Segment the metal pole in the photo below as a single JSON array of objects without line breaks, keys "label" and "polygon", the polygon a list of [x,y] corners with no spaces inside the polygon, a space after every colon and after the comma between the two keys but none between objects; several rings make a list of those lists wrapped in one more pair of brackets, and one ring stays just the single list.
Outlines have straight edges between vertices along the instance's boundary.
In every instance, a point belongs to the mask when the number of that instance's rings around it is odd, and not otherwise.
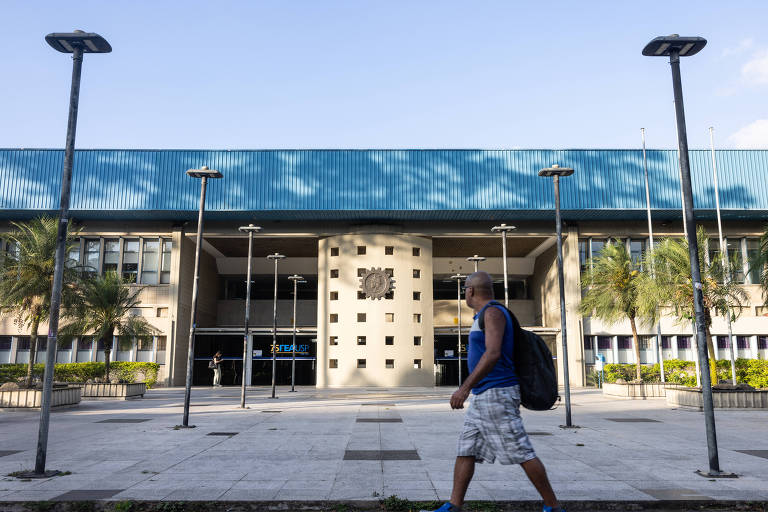
[{"label": "metal pole", "polygon": [[696,235],[693,199],[690,170],[687,138],[680,71],[679,54],[678,50],[673,50],[670,55],[677,126],[679,141],[679,155],[681,171],[686,223],[689,229],[687,235],[693,287],[694,308],[696,323],[696,336],[701,375],[703,406],[705,421],[709,463],[709,474],[714,476],[720,474],[711,383],[709,371],[709,360],[707,352],[705,325],[705,317],[700,270],[698,256],[698,245]]},{"label": "metal pole", "polygon": [[292,345],[292,360],[291,383],[291,392],[295,392],[295,366],[296,344],[296,318],[297,296],[297,289],[298,279],[293,279],[294,288],[293,307],[293,322]]},{"label": "metal pole", "polygon": [[[655,248],[653,234],[650,200],[649,182],[649,178],[647,165],[645,128],[641,128],[642,144],[643,160],[645,184],[645,189],[649,238],[650,247],[649,252],[652,255]],[[660,365],[660,374],[661,382],[665,384],[665,375],[663,355],[663,349],[661,336],[660,318],[657,322],[657,331],[655,343],[655,349]],[[652,277],[654,276],[653,260],[651,256],[650,261],[650,269]]]},{"label": "metal pole", "polygon": [[195,256],[190,325],[188,344],[187,370],[186,375],[184,406],[182,426],[189,427],[189,417],[191,389],[193,373],[194,353],[196,322],[196,312],[199,288],[199,264],[202,240],[203,222],[203,216],[207,181],[207,177],[203,176],[201,179],[201,188]]},{"label": "metal pole", "polygon": [[502,233],[503,270],[504,278],[504,287],[505,307],[509,308],[508,276],[507,251],[507,234],[506,230],[503,230]]},{"label": "metal pole", "polygon": [[242,381],[241,386],[241,400],[240,407],[245,409],[246,391],[246,378],[250,372],[246,371],[247,365],[251,365],[252,359],[249,355],[249,326],[251,283],[252,261],[253,230],[249,228],[248,235],[249,239],[248,246],[247,278],[246,283],[245,317],[244,322],[243,355]]},{"label": "metal pole", "polygon": [[570,391],[568,361],[566,323],[566,309],[564,287],[563,256],[562,243],[562,226],[560,208],[559,175],[554,175],[553,178],[555,198],[557,247],[558,257],[558,280],[560,297],[561,323],[561,336],[563,356],[563,364],[565,392],[566,422],[565,427],[572,427],[571,414]]},{"label": "metal pole", "polygon": [[461,350],[461,340],[462,342],[461,333],[462,322],[461,307],[461,276],[457,276],[457,301],[458,323],[457,337],[458,375],[458,386],[460,387],[462,383],[462,373]]},{"label": "metal pole", "polygon": [[[724,240],[722,229],[720,206],[719,198],[718,177],[713,135],[713,127],[709,127],[711,147],[711,153],[713,173],[713,182],[715,197],[718,227],[720,249],[723,267],[725,272],[724,281],[726,285],[730,283],[730,264],[727,253],[727,244]],[[726,317],[728,336],[728,341],[733,385],[737,384],[735,361],[735,353],[733,341],[731,319],[731,311],[729,306]]]},{"label": "metal pole", "polygon": [[278,287],[277,283],[278,273],[278,261],[286,256],[276,253],[266,258],[274,260],[274,287],[273,302],[272,347],[272,379],[271,386],[272,390],[270,398],[274,399],[277,398],[276,393],[276,361],[277,345],[276,330],[277,308],[277,293]]},{"label": "metal pole", "polygon": [[49,320],[49,330],[47,338],[46,359],[42,394],[39,430],[34,474],[41,476],[45,475],[52,391],[62,290],[66,243],[68,229],[71,181],[74,153],[83,53],[82,47],[75,45],[73,53],[73,65],[65,151],[62,174],[59,220],[57,235],[53,282]]}]

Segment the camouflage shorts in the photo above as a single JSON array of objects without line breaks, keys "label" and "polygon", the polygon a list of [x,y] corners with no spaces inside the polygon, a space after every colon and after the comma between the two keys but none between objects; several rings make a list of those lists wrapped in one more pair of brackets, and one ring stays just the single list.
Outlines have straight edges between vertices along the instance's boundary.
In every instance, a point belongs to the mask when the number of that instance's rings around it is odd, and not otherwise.
[{"label": "camouflage shorts", "polygon": [[520,393],[519,386],[491,388],[473,397],[466,414],[462,432],[459,437],[457,455],[462,456],[474,456],[478,463],[493,463],[497,458],[501,464],[519,464],[537,457],[523,426],[519,410],[520,402]]}]

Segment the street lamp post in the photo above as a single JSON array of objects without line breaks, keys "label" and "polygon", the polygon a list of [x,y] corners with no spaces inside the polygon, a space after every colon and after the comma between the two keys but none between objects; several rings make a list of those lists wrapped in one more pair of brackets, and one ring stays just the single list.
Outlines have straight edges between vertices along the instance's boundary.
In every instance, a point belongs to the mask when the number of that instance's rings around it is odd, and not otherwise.
[{"label": "street lamp post", "polygon": [[261,230],[261,227],[250,224],[247,226],[242,226],[238,228],[240,232],[248,233],[248,260],[247,265],[246,288],[245,313],[244,322],[243,357],[242,377],[241,388],[241,400],[240,407],[245,409],[246,391],[246,386],[250,379],[250,370],[252,358],[248,356],[252,353],[252,345],[251,338],[249,334],[249,327],[251,284],[252,260],[253,235]]},{"label": "street lamp post", "polygon": [[462,380],[461,348],[462,343],[461,332],[462,323],[461,308],[461,280],[467,276],[458,273],[450,277],[451,280],[456,280],[457,284],[457,320],[458,324],[457,335],[458,382],[458,386],[461,386]]},{"label": "street lamp post", "polygon": [[566,311],[564,285],[563,258],[562,239],[562,227],[560,207],[560,201],[559,180],[561,176],[570,176],[575,171],[571,168],[562,168],[557,165],[552,165],[552,167],[543,169],[539,171],[538,175],[542,177],[553,177],[556,215],[557,257],[558,269],[558,279],[560,299],[561,323],[562,360],[565,391],[566,421],[565,427],[572,428],[570,394],[569,367],[567,345],[566,318]]},{"label": "street lamp post", "polygon": [[509,305],[508,280],[507,257],[507,233],[516,229],[516,226],[509,226],[503,223],[499,225],[491,228],[491,232],[500,232],[502,235],[502,253],[503,263],[504,285],[505,305],[508,309]]},{"label": "street lamp post", "polygon": [[[649,235],[649,254],[652,254],[655,249],[652,224],[649,181],[647,163],[646,149],[645,128],[641,128],[644,173],[647,216]],[[663,344],[661,336],[660,318],[657,322],[656,351],[660,366],[660,372],[661,382],[665,383],[665,374],[663,354]],[[654,275],[653,260],[651,256],[650,270],[652,276]]]},{"label": "street lamp post", "polygon": [[51,292],[49,322],[49,330],[47,338],[46,358],[41,405],[41,410],[35,468],[34,472],[26,473],[28,477],[47,477],[59,471],[45,471],[55,357],[56,352],[65,259],[65,252],[69,218],[70,194],[79,99],[81,72],[84,53],[109,53],[112,49],[109,43],[100,35],[93,33],[87,33],[78,30],[72,33],[53,33],[46,36],[46,42],[57,51],[72,54],[73,64],[65,152],[63,163],[56,250],[54,268],[53,286]]},{"label": "street lamp post", "polygon": [[290,392],[295,392],[295,368],[296,346],[296,325],[297,303],[297,286],[299,283],[303,284],[307,282],[302,276],[295,274],[288,277],[293,283],[293,319],[292,348],[292,360],[291,383],[291,388]]},{"label": "street lamp post", "polygon": [[699,37],[684,37],[674,34],[669,36],[655,38],[646,45],[642,51],[644,56],[668,56],[671,65],[679,150],[679,158],[684,207],[684,219],[687,226],[687,237],[692,278],[698,359],[701,370],[701,380],[702,394],[708,450],[709,472],[698,471],[702,476],[711,477],[733,476],[720,471],[711,383],[708,358],[705,325],[705,315],[696,232],[687,137],[680,70],[680,57],[691,56],[699,52],[707,43],[706,39]]},{"label": "street lamp post", "polygon": [[471,257],[467,257],[466,260],[474,263],[474,272],[478,272],[478,266],[479,262],[485,261],[487,259],[484,257],[476,255],[475,255]]},{"label": "street lamp post", "polygon": [[[719,238],[719,243],[721,255],[721,259],[725,275],[724,279],[726,284],[730,282],[731,277],[730,268],[730,264],[728,256],[727,245],[724,240],[722,228],[719,196],[718,177],[714,144],[713,127],[709,127],[711,147],[711,153],[713,172],[713,183],[715,196]],[[735,362],[735,350],[733,342],[730,307],[728,307],[728,311],[726,315],[730,361],[731,365],[732,381],[733,386],[737,384]]]},{"label": "street lamp post", "polygon": [[267,259],[274,261],[274,284],[273,307],[273,321],[272,332],[273,336],[272,345],[272,380],[271,387],[272,389],[270,398],[274,399],[278,398],[276,395],[276,355],[278,346],[277,345],[276,330],[277,308],[277,293],[278,287],[277,283],[278,271],[278,262],[281,260],[286,258],[286,256],[278,253],[275,253],[267,256]]},{"label": "street lamp post", "polygon": [[192,298],[190,318],[190,327],[188,341],[188,352],[183,415],[182,428],[189,428],[189,415],[191,391],[193,372],[196,323],[196,313],[199,290],[199,264],[202,241],[203,227],[203,220],[207,183],[208,179],[218,179],[223,177],[219,171],[210,169],[206,166],[203,166],[199,169],[190,169],[185,172],[189,177],[201,179],[201,186],[195,254],[193,280]]}]

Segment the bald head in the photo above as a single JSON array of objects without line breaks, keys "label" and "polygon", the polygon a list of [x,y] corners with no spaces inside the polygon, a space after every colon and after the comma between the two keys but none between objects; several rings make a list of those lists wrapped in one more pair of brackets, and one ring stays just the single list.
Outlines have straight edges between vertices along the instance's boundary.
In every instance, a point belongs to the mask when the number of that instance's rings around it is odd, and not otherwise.
[{"label": "bald head", "polygon": [[494,298],[492,277],[487,272],[481,271],[473,273],[467,278],[465,286],[473,288],[474,295],[480,298],[492,299]]}]

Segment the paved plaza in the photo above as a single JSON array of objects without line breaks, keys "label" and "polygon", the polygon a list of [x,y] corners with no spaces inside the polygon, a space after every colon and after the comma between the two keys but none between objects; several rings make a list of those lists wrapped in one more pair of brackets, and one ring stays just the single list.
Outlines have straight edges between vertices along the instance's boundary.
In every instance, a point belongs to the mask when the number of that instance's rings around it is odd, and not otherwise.
[{"label": "paved plaza", "polygon": [[[377,500],[393,495],[415,501],[446,500],[450,495],[456,438],[463,420],[463,412],[450,410],[448,400],[453,388],[345,389],[319,390],[309,386],[292,393],[281,387],[276,400],[270,399],[270,388],[249,388],[247,410],[239,409],[239,388],[193,388],[190,422],[195,429],[173,429],[182,419],[183,388],[152,389],[143,399],[130,401],[84,401],[77,407],[53,412],[47,467],[72,473],[48,479],[24,481],[4,476],[0,480],[0,501],[94,499],[117,500]],[[698,411],[671,409],[662,398],[643,401],[608,400],[595,390],[579,390],[572,394],[574,423],[582,428],[563,430],[564,408],[545,412],[522,411],[528,432],[561,500],[651,501],[660,500],[768,500],[768,414],[763,411],[718,411],[716,416],[722,469],[737,473],[740,478],[709,480],[693,473],[708,466],[703,415]],[[33,467],[39,412],[0,412],[0,471],[2,475]],[[535,501],[539,497],[518,466],[478,465],[467,500]]]}]

